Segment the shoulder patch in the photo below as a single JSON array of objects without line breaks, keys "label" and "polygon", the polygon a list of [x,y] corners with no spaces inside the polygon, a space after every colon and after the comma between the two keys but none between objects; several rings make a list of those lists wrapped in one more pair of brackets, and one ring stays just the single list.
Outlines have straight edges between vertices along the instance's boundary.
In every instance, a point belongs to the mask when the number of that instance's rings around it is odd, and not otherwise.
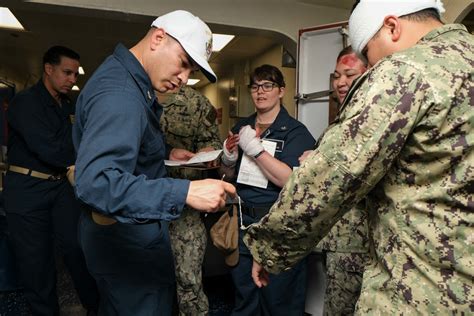
[{"label": "shoulder patch", "polygon": [[205,118],[204,123],[207,125],[205,126],[210,126],[214,124],[216,120],[217,114],[217,113],[214,107],[211,107],[208,113]]}]

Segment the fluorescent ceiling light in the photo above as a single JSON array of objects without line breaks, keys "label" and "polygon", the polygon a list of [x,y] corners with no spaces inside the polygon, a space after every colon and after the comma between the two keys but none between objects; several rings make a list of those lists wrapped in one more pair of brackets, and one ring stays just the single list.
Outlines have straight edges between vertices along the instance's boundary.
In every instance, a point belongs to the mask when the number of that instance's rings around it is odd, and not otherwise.
[{"label": "fluorescent ceiling light", "polygon": [[188,79],[187,84],[188,86],[192,86],[194,85],[200,81],[200,79]]},{"label": "fluorescent ceiling light", "polygon": [[72,91],[78,91],[81,89],[76,85],[75,84],[72,88]]},{"label": "fluorescent ceiling light", "polygon": [[5,7],[0,7],[0,27],[3,28],[13,29],[20,30],[24,30],[24,28],[21,24],[9,9]]},{"label": "fluorescent ceiling light", "polygon": [[214,52],[218,52],[224,48],[235,36],[234,35],[220,34],[213,34],[213,50]]},{"label": "fluorescent ceiling light", "polygon": [[82,66],[80,66],[78,71],[79,73],[79,75],[84,75],[85,74],[84,70]]}]

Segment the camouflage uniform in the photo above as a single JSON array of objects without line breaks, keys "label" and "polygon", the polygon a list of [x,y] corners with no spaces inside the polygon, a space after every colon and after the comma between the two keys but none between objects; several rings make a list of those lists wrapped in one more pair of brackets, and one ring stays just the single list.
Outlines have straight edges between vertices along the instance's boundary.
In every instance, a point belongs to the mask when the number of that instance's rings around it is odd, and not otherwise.
[{"label": "camouflage uniform", "polygon": [[[180,315],[208,315],[208,301],[202,286],[202,266],[207,240],[207,233],[198,211],[185,207],[180,218],[170,223],[170,235],[171,245],[174,253],[177,284],[177,292]],[[171,96],[163,105],[163,114],[160,122],[168,144],[174,148],[183,148],[195,153],[205,147],[221,148],[222,144],[219,138],[218,129],[216,122],[216,111],[207,98],[190,87],[183,87],[178,93]],[[183,178],[194,180],[203,178],[202,171],[193,169],[171,168],[167,170],[170,177]]]},{"label": "camouflage uniform", "polygon": [[370,256],[369,257],[367,214],[365,200],[363,200],[342,217],[331,229],[327,235],[318,243],[316,250],[323,250],[325,254],[326,280],[326,287],[324,299],[324,315],[328,316],[333,315],[350,315],[354,314],[356,303],[360,295],[362,283],[362,278],[365,267],[369,262]]},{"label": "camouflage uniform", "polygon": [[292,175],[268,215],[248,230],[245,241],[256,261],[261,262],[269,272],[276,273],[286,269],[305,256],[354,203],[366,196],[369,214],[369,235],[372,260],[364,272],[362,291],[355,313],[377,315],[407,315],[411,314],[436,315],[466,315],[474,313],[474,202],[473,198],[474,176],[474,88],[473,84],[474,54],[473,36],[461,25],[445,25],[432,31],[422,38],[418,44],[380,60],[373,68],[366,72],[349,93],[350,103],[345,102],[335,123],[327,130],[318,147]]},{"label": "camouflage uniform", "polygon": [[342,217],[331,229],[329,233],[319,242],[317,248],[323,249],[326,255],[326,289],[324,303],[324,315],[353,315],[356,303],[360,295],[363,274],[365,267],[369,262],[368,249],[368,237],[367,216],[365,199]]}]

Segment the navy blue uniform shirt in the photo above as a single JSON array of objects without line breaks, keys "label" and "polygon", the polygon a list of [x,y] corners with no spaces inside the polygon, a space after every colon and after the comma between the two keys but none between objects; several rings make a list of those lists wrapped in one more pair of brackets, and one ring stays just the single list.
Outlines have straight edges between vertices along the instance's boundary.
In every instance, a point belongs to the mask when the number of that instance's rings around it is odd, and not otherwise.
[{"label": "navy blue uniform shirt", "polygon": [[[275,120],[272,124],[260,137],[267,140],[277,142],[276,147],[275,158],[292,168],[300,165],[298,158],[302,155],[304,151],[314,149],[315,140],[305,126],[300,122],[290,116],[285,108],[282,105],[280,111]],[[266,189],[237,183],[237,193],[248,206],[265,206],[273,204],[277,199],[280,192],[281,188],[269,181]],[[247,118],[240,120],[232,129],[232,133],[238,133],[242,126],[249,125],[255,128],[256,113]],[[239,158],[237,162],[237,173],[239,169],[243,153],[239,146]]]},{"label": "navy blue uniform shirt", "polygon": [[76,196],[84,203],[92,207],[97,211],[111,215],[121,222],[130,223],[145,219],[172,220],[178,218],[184,205],[189,187],[189,180],[167,178],[164,162],[166,151],[164,139],[159,126],[159,117],[163,109],[158,103],[150,80],[142,66],[131,52],[119,43],[112,55],[107,58],[90,79],[79,96],[76,106],[76,122],[73,129],[74,145],[77,151],[76,170]]},{"label": "navy blue uniform shirt", "polygon": [[46,89],[41,79],[37,84],[17,94],[10,103],[7,113],[7,119],[9,127],[8,150],[8,164],[18,166],[49,174],[65,173],[67,167],[74,164],[74,149],[71,136],[72,123],[74,112],[74,106],[65,95],[61,95],[61,107]]}]

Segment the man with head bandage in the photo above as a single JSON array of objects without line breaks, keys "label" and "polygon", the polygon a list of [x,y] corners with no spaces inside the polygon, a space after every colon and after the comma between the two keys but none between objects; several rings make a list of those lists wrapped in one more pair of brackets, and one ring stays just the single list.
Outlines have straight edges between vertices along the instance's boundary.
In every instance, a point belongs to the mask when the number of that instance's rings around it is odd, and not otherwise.
[{"label": "man with head bandage", "polygon": [[[355,5],[349,21],[350,38],[352,47],[359,56],[365,57],[364,50],[371,39],[372,39],[385,23],[385,18],[390,16],[399,17],[408,16],[411,14],[425,10],[424,13],[433,15],[433,22],[441,24],[439,15],[445,11],[441,0],[418,0],[420,1],[406,0],[395,1],[389,0],[358,0]],[[417,16],[412,17],[416,19]]]},{"label": "man with head bandage", "polygon": [[250,227],[244,239],[255,261],[252,276],[259,287],[268,284],[268,273],[279,273],[304,258],[331,228],[356,203],[365,197],[369,214],[371,261],[363,274],[362,291],[355,312],[361,315],[462,315],[473,314],[474,217],[472,191],[474,182],[473,91],[474,40],[463,25],[443,25],[439,15],[443,10],[441,1],[427,0],[361,0],[355,7],[349,21],[351,41],[356,54],[366,57],[371,67],[348,91],[337,118],[319,139],[318,146],[290,177],[268,215]]}]

